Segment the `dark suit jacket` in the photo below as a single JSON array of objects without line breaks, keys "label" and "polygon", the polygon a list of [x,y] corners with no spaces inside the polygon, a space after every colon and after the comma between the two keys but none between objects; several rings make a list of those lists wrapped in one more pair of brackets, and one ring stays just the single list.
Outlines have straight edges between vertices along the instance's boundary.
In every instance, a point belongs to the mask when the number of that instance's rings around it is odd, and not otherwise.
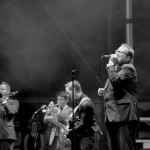
[{"label": "dark suit jacket", "polygon": [[107,117],[109,121],[112,122],[126,121],[133,120],[138,120],[137,109],[137,100],[136,96],[137,90],[137,74],[135,68],[132,64],[125,64],[118,68],[116,69],[113,65],[106,68],[107,74],[108,74],[108,78],[104,88],[105,90],[104,98],[105,102],[105,121]]},{"label": "dark suit jacket", "polygon": [[0,104],[0,139],[9,139],[16,140],[16,135],[14,127],[14,122],[13,122],[15,114],[16,114],[19,108],[19,102],[16,100],[14,100],[8,99],[6,103],[4,104]]},{"label": "dark suit jacket", "polygon": [[80,100],[81,102],[83,98],[86,98],[85,101],[82,102],[77,111],[75,114],[75,119],[77,115],[77,117],[79,121],[80,122],[76,123],[75,127],[74,128],[75,132],[80,134],[81,134],[81,135],[86,133],[84,132],[93,132],[92,126],[94,126],[96,114],[95,113],[94,105],[91,99],[86,96],[87,95],[82,94],[81,98],[80,96]]}]

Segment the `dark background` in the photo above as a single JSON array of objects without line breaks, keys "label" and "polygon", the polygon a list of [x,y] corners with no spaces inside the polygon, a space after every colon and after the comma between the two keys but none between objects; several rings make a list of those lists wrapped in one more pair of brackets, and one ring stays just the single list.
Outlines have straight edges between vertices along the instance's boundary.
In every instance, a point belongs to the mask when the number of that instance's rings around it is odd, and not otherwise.
[{"label": "dark background", "polygon": [[[19,100],[20,104],[20,108],[16,118],[21,121],[24,126],[26,126],[27,120],[31,118],[32,114],[43,104],[48,104],[50,100],[55,100],[56,93],[64,89],[64,84],[72,79],[71,71],[75,69],[76,70],[74,78],[80,82],[85,93],[92,98],[95,104],[98,118],[103,130],[104,129],[102,120],[103,114],[101,111],[101,101],[97,94],[97,89],[104,86],[105,81],[107,77],[104,70],[107,61],[100,59],[102,55],[113,53],[121,44],[126,42],[126,35],[125,28],[127,21],[125,17],[125,0],[117,1],[119,0],[0,0],[0,81],[5,81],[11,84],[12,91],[20,91],[14,98]],[[133,47],[135,51],[135,56],[134,65],[136,66],[138,74],[138,97],[140,113],[141,116],[148,116],[149,112],[150,84],[150,69],[149,65],[150,51],[150,0],[133,0],[132,6],[133,14],[133,19],[130,20],[133,24]]]}]

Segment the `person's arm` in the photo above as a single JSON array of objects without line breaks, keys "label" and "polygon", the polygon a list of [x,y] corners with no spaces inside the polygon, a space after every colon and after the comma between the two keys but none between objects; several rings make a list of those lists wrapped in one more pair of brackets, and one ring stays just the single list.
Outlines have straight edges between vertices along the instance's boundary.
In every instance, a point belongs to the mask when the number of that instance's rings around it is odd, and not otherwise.
[{"label": "person's arm", "polygon": [[46,119],[47,117],[51,115],[51,113],[50,109],[47,109],[47,110],[44,116],[43,122],[46,124],[48,123]]},{"label": "person's arm", "polygon": [[44,148],[44,138],[43,134],[40,134],[41,146],[40,150],[43,150]]},{"label": "person's arm", "polygon": [[81,131],[85,130],[85,128],[91,127],[93,122],[93,110],[94,112],[93,107],[91,100],[89,100],[91,99],[87,100],[82,103],[80,113],[81,113],[80,116],[80,122],[78,122],[76,126],[74,128],[75,131]]},{"label": "person's arm", "polygon": [[25,134],[24,143],[24,150],[28,150],[27,147],[27,143],[29,135],[28,133],[26,136]]},{"label": "person's arm", "polygon": [[16,100],[9,100],[4,104],[5,108],[6,109],[8,114],[16,114],[18,112],[19,106],[19,102]]},{"label": "person's arm", "polygon": [[[135,69],[133,65],[131,64],[124,64],[121,66],[117,66],[117,64],[118,58],[116,54],[112,54],[107,65],[106,69],[108,76],[109,79],[112,84],[116,84],[119,83],[119,84],[123,81],[130,80],[135,75],[134,72],[135,74]],[[117,68],[118,67],[120,68]]]},{"label": "person's arm", "polygon": [[118,84],[116,83],[120,84],[122,82],[132,79],[135,75],[135,70],[133,66],[134,65],[128,64],[123,65],[120,70],[120,71],[117,72],[115,69],[115,65],[114,67],[113,65],[108,67],[107,68],[108,77],[111,83],[114,84]]},{"label": "person's arm", "polygon": [[50,107],[49,105],[48,110],[44,116],[43,122],[49,124],[49,122],[53,120],[57,121],[58,119],[57,114],[59,110],[56,106],[51,107],[53,106]]},{"label": "person's arm", "polygon": [[18,132],[17,141],[16,139],[15,144],[16,146],[20,146],[22,142],[22,133],[20,132]]}]

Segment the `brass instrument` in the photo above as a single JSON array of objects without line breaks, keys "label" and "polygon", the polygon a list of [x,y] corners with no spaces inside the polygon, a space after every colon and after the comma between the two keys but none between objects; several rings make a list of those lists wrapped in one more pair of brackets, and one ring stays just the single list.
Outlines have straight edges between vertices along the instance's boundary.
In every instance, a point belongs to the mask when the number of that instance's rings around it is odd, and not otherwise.
[{"label": "brass instrument", "polygon": [[42,105],[41,108],[42,112],[45,113],[48,111],[48,107],[46,105]]},{"label": "brass instrument", "polygon": [[60,105],[58,104],[54,105],[51,105],[47,107],[43,106],[43,111],[47,113],[46,115],[45,113],[44,119],[44,123],[49,124],[50,122],[50,124],[52,123],[56,125],[59,129],[59,142],[60,142],[62,146],[69,145],[71,148],[71,143],[70,139],[67,138],[67,135],[69,131],[69,125],[66,126],[58,121],[58,111],[59,113],[60,109],[56,107]]},{"label": "brass instrument", "polygon": [[[14,91],[16,92],[11,92],[7,94],[2,94],[0,91],[0,103],[2,103],[2,104],[7,102],[8,98],[7,100],[6,97],[8,97],[16,95],[19,91]],[[5,100],[4,98],[5,97]]]},{"label": "brass instrument", "polygon": [[16,95],[19,91],[14,91],[16,92],[11,92],[7,94],[2,94],[0,91],[0,98],[4,96],[8,96],[8,97]]},{"label": "brass instrument", "polygon": [[59,107],[59,102],[58,104],[54,104],[54,103],[55,102],[51,101],[48,106],[44,105],[41,106],[42,112],[45,113],[49,111],[49,112],[54,111],[54,108],[58,108],[58,111],[59,111],[58,105]]},{"label": "brass instrument", "polygon": [[51,101],[48,106],[44,105],[41,106],[42,112],[46,113],[44,117],[44,123],[49,124],[53,123],[54,124],[59,128],[59,141],[61,144],[61,146],[63,146],[67,145],[71,147],[71,143],[70,139],[67,138],[67,135],[69,131],[69,124],[66,125],[68,126],[66,126],[58,121],[59,120],[58,118],[58,114],[60,111],[60,107],[59,109],[60,103],[56,104],[55,105],[53,101]]},{"label": "brass instrument", "polygon": [[[35,114],[36,116],[38,112],[41,111],[44,113],[46,113],[45,116],[47,116],[47,114],[51,114],[52,117],[53,115],[53,111],[54,107],[58,106],[60,104],[54,104],[54,103],[52,100],[48,106],[44,105],[43,105],[33,113],[32,118],[32,120],[35,116]],[[44,118],[45,120],[45,117]]]}]

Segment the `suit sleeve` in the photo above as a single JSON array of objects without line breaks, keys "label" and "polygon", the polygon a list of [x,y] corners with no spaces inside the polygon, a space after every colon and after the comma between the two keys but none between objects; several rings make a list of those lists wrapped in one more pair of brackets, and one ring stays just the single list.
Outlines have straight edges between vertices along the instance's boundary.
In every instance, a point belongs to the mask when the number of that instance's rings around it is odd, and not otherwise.
[{"label": "suit sleeve", "polygon": [[8,100],[6,104],[5,103],[5,107],[7,110],[8,114],[16,114],[18,112],[19,106],[19,102],[16,100]]},{"label": "suit sleeve", "polygon": [[108,77],[111,83],[114,84],[119,84],[125,81],[127,81],[131,79],[135,76],[135,70],[133,66],[134,65],[128,64],[126,64],[122,66],[120,70],[120,71],[117,72],[115,69],[115,65],[114,67],[113,65],[108,67],[107,69]]},{"label": "suit sleeve", "polygon": [[88,100],[82,103],[84,104],[81,105],[80,112],[80,122],[75,126],[75,130],[77,131],[81,130],[79,131],[85,130],[85,128],[90,128],[93,124],[93,120],[94,122],[93,118],[93,114],[94,110],[91,100]]}]

